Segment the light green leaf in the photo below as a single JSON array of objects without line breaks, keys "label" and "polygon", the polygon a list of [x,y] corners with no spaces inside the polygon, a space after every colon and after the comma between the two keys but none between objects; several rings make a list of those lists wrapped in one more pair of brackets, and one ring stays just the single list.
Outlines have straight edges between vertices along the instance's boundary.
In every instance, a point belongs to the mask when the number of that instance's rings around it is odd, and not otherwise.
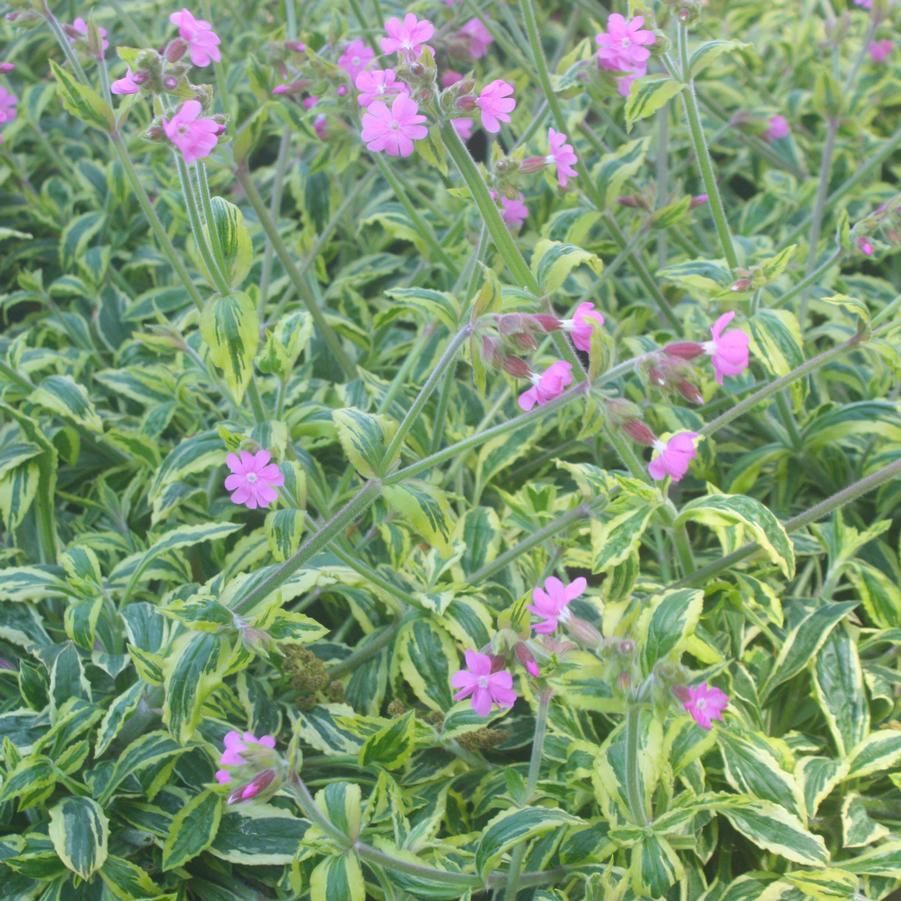
[{"label": "light green leaf", "polygon": [[270,511],[267,515],[265,522],[265,529],[269,547],[275,559],[282,562],[296,552],[299,546],[305,520],[305,511],[291,508]]},{"label": "light green leaf", "polygon": [[857,645],[846,627],[838,627],[833,630],[817,655],[812,671],[814,693],[840,755],[845,756],[867,736],[870,728],[870,717]]},{"label": "light green leaf", "polygon": [[[173,758],[186,750],[163,731],[153,731],[145,734],[134,740],[121,752],[109,777],[104,785],[99,799],[102,804],[115,793],[121,783],[129,776],[139,772],[148,767]],[[150,792],[150,797],[155,792]]]},{"label": "light green leaf", "polygon": [[846,779],[854,779],[873,774],[889,772],[901,759],[901,731],[890,729],[885,729],[871,733],[850,752],[848,759],[849,766]]},{"label": "light green leaf", "polygon": [[212,239],[213,246],[221,251],[221,256],[225,263],[225,279],[232,290],[239,288],[249,272],[253,259],[253,250],[251,238],[242,213],[239,207],[219,196],[213,196],[211,200],[212,223],[205,223],[204,230]]},{"label": "light green leaf", "polygon": [[723,813],[730,821],[734,828],[755,844],[790,861],[806,865],[820,865],[828,862],[829,856],[823,838],[808,831],[798,818],[778,805],[767,801],[756,801],[744,807],[724,809]]},{"label": "light green leaf", "polygon": [[162,895],[163,891],[141,867],[131,861],[121,857],[109,856],[100,871],[100,876],[108,891],[116,898],[126,901],[142,901]]},{"label": "light green leaf", "polygon": [[650,137],[644,137],[618,146],[614,151],[603,156],[599,164],[593,171],[592,176],[602,195],[604,207],[610,207],[621,193],[626,182],[640,171],[645,162],[650,142]]},{"label": "light green leaf", "polygon": [[208,850],[214,856],[232,863],[250,866],[273,866],[290,864],[299,850],[301,841],[309,827],[308,822],[292,815],[289,811],[256,802],[251,805],[239,805],[224,812],[216,835]]},{"label": "light green leaf", "polygon": [[58,855],[66,867],[83,879],[87,879],[103,865],[108,853],[109,824],[106,816],[99,804],[87,797],[69,797],[60,802],[50,810],[49,836]]},{"label": "light green leaf", "polygon": [[575,245],[541,238],[536,244],[531,259],[531,270],[545,294],[555,291],[562,285],[573,269],[580,265],[587,265],[596,275],[600,275],[603,269],[603,263],[597,255]]},{"label": "light green leaf", "polygon": [[86,124],[107,132],[112,131],[115,126],[112,110],[91,87],[78,82],[70,72],[57,64],[54,60],[50,60],[51,69],[56,80],[58,93],[67,111]]},{"label": "light green leaf", "polygon": [[646,895],[656,898],[665,896],[669,888],[684,877],[684,868],[677,854],[666,839],[652,834],[633,845],[631,852],[631,864],[630,868],[633,890],[640,895]]},{"label": "light green leaf", "polygon": [[323,858],[314,869],[310,878],[310,893],[311,901],[366,901],[366,892],[365,883],[358,858],[354,853],[349,852],[339,855],[333,855]]},{"label": "light green leaf", "polygon": [[367,739],[360,751],[359,760],[361,766],[378,764],[390,770],[402,767],[411,756],[415,747],[416,720],[414,712],[410,711],[403,716],[389,723]]},{"label": "light green leaf", "polygon": [[642,666],[646,672],[650,672],[656,662],[665,658],[670,654],[678,651],[687,638],[692,634],[702,612],[704,594],[702,590],[685,588],[669,591],[653,599],[644,612],[639,622],[638,633],[644,637],[641,652]]},{"label": "light green leaf", "polygon": [[332,412],[332,418],[336,426],[340,442],[345,454],[360,475],[369,478],[379,475],[387,447],[397,428],[397,423],[385,416],[370,414],[356,408],[344,408]]},{"label": "light green leaf", "polygon": [[671,99],[684,89],[685,85],[667,77],[646,76],[636,79],[632,84],[625,108],[625,113],[627,132],[631,132],[633,125],[638,121],[652,115],[660,109]]},{"label": "light green leaf", "polygon": [[56,784],[56,771],[51,760],[41,754],[25,757],[5,774],[3,783],[0,787],[0,804],[17,799],[19,811],[25,810],[40,803],[52,794]]},{"label": "light green leaf", "polygon": [[851,314],[852,318],[857,317],[864,323],[869,323],[870,317],[870,312],[865,302],[861,299],[843,294],[836,294],[823,298],[819,298],[820,302],[836,305]]},{"label": "light green leaf", "polygon": [[27,461],[5,472],[0,479],[0,513],[7,530],[11,532],[19,527],[30,509],[38,490],[41,470],[37,462]]},{"label": "light green leaf", "polygon": [[594,572],[603,572],[624,562],[640,544],[643,535],[648,526],[657,506],[653,504],[644,504],[624,511],[605,521],[592,521],[592,552],[594,559],[592,567]]},{"label": "light green leaf", "polygon": [[844,847],[859,847],[869,845],[886,837],[890,833],[887,828],[870,817],[864,799],[856,793],[850,793],[842,800],[841,815],[843,842]]},{"label": "light green leaf", "polygon": [[429,319],[437,319],[452,332],[458,330],[462,314],[459,302],[455,297],[447,292],[439,291],[423,287],[413,287],[409,288],[391,288],[385,292],[387,297],[406,307],[424,311]]},{"label": "light green leaf", "polygon": [[450,536],[453,530],[451,511],[444,491],[428,483],[417,481],[383,487],[383,496],[388,504],[410,528],[447,558],[451,552]]},{"label": "light green leaf", "polygon": [[752,44],[734,40],[710,40],[697,47],[691,55],[689,62],[689,69],[690,77],[694,79],[706,68],[718,59],[722,55],[740,50],[750,49]]},{"label": "light green leaf", "polygon": [[235,292],[223,297],[216,297],[205,305],[200,320],[200,331],[209,350],[210,359],[223,372],[225,379],[235,396],[236,401],[240,403],[253,372],[253,361],[259,341],[259,319],[256,305],[248,295],[242,292]]},{"label": "light green leaf", "polygon": [[218,793],[208,790],[196,795],[184,806],[180,808],[173,818],[169,834],[162,847],[162,870],[171,870],[179,867],[208,848],[215,838],[222,812],[222,799]]},{"label": "light green leaf", "polygon": [[44,379],[31,395],[32,401],[64,417],[72,420],[90,431],[102,433],[103,425],[85,389],[68,376],[53,375]]},{"label": "light green leaf", "polygon": [[697,260],[671,265],[658,270],[657,275],[661,278],[672,282],[689,293],[699,293],[705,296],[714,296],[727,289],[732,281],[732,275],[724,260]]},{"label": "light green leaf", "polygon": [[360,786],[354,783],[340,782],[332,782],[325,788],[316,793],[315,800],[319,809],[331,823],[353,842],[358,838],[361,825],[361,809],[362,803]]},{"label": "light green leaf", "polygon": [[407,623],[398,634],[394,652],[400,670],[416,697],[429,708],[442,713],[448,710],[452,704],[450,683],[451,675],[459,669],[459,652],[455,643],[445,630],[430,619],[423,618]]}]

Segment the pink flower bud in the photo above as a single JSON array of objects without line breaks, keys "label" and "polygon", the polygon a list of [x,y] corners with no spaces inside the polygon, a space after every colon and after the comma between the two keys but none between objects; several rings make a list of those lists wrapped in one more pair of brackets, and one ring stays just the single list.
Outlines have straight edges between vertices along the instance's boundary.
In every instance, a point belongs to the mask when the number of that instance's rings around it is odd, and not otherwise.
[{"label": "pink flower bud", "polygon": [[547,159],[544,157],[529,157],[522,161],[519,168],[522,173],[530,174],[542,170],[547,164]]},{"label": "pink flower bud", "polygon": [[287,50],[298,53],[304,53],[306,49],[306,45],[302,42],[298,41],[289,41],[284,44]]},{"label": "pink flower bud", "polygon": [[165,47],[164,55],[167,61],[171,63],[177,62],[184,56],[189,47],[188,42],[180,38],[175,38]]},{"label": "pink flower bud", "polygon": [[687,400],[696,404],[703,404],[704,400],[703,395],[699,392],[698,388],[686,379],[680,379],[677,383],[676,387],[680,394]]},{"label": "pink flower bud", "polygon": [[476,97],[470,94],[466,94],[457,98],[455,102],[455,106],[458,110],[470,112],[476,108]]},{"label": "pink flower bud", "polygon": [[561,326],[561,321],[555,316],[544,314],[536,314],[531,317],[541,328],[545,332],[557,331]]},{"label": "pink flower bud", "polygon": [[737,293],[746,291],[751,287],[752,283],[750,279],[746,278],[741,278],[732,283],[730,290]]},{"label": "pink flower bud", "polygon": [[617,201],[620,205],[631,208],[637,208],[641,205],[637,197],[631,196],[617,196]]},{"label": "pink flower bud", "polygon": [[502,358],[501,363],[502,368],[509,374],[517,378],[528,378],[531,373],[528,363],[521,359],[511,355],[507,355]]},{"label": "pink flower bud", "polygon": [[652,384],[662,387],[666,385],[667,381],[664,372],[657,366],[651,366],[648,371],[648,376]]},{"label": "pink flower bud", "polygon": [[690,202],[690,209],[694,209],[701,205],[706,204],[709,199],[707,194],[701,194],[693,197]]},{"label": "pink flower bud", "polygon": [[599,631],[590,623],[585,620],[571,614],[564,624],[565,628],[570,636],[581,645],[592,648],[598,647],[603,641],[603,637]]},{"label": "pink flower bud", "polygon": [[867,237],[861,237],[857,239],[857,247],[865,256],[872,256],[874,252],[874,247]]},{"label": "pink flower bud", "polygon": [[230,805],[243,801],[247,801],[261,794],[272,785],[276,778],[276,773],[272,770],[267,770],[256,777],[248,784],[236,789],[229,794],[227,802]]},{"label": "pink flower bud", "polygon": [[636,646],[634,641],[630,639],[625,639],[620,641],[617,647],[618,653],[624,656],[630,656],[634,654]]},{"label": "pink flower bud", "polygon": [[517,658],[531,676],[536,677],[540,676],[540,670],[536,661],[532,653],[528,647],[524,642],[520,642],[515,645],[514,650]]},{"label": "pink flower bud", "polygon": [[703,345],[695,342],[674,342],[664,346],[664,352],[668,355],[688,360],[692,359],[704,353]]},{"label": "pink flower bud", "polygon": [[687,685],[674,685],[671,690],[674,695],[679,701],[684,703],[690,699],[690,693]]},{"label": "pink flower bud", "polygon": [[637,443],[646,446],[653,446],[657,439],[652,430],[642,421],[635,419],[631,419],[624,422],[621,427],[624,432]]}]

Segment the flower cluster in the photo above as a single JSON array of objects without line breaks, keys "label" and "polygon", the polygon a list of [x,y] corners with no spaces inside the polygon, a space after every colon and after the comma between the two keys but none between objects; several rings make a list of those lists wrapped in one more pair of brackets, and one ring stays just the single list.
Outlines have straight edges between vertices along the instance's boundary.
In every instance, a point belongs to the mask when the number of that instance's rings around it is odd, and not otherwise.
[{"label": "flower cluster", "polygon": [[604,70],[623,73],[617,80],[617,87],[621,96],[628,96],[633,80],[647,73],[647,63],[651,53],[648,48],[656,43],[656,37],[652,31],[643,28],[644,16],[636,16],[628,20],[618,13],[612,13],[607,19],[607,30],[596,35],[598,65]]},{"label": "flower cluster", "polygon": [[243,734],[233,730],[224,735],[224,750],[219,759],[220,769],[215,772],[216,781],[223,785],[239,783],[239,787],[232,791],[228,798],[228,805],[254,799],[261,800],[274,794],[281,785],[283,762],[275,750],[277,740],[269,734],[258,738],[246,730]]}]

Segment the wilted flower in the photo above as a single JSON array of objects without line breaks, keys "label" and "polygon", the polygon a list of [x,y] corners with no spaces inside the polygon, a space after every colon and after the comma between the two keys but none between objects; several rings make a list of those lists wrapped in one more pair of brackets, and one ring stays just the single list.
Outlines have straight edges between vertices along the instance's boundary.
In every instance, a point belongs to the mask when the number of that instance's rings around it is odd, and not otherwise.
[{"label": "wilted flower", "polygon": [[699,726],[707,730],[711,729],[713,720],[723,720],[722,712],[728,704],[728,696],[718,688],[709,685],[705,682],[697,686],[687,686],[688,697],[683,706]]},{"label": "wilted flower", "polygon": [[787,137],[790,132],[790,127],[787,119],[781,115],[773,115],[768,120],[768,128],[763,132],[762,136],[766,141],[771,142]]},{"label": "wilted flower", "polygon": [[501,123],[507,123],[511,121],[510,113],[515,109],[516,101],[513,97],[514,86],[504,80],[496,79],[483,88],[475,102],[476,106],[480,109],[482,124],[486,131],[493,133],[499,132]]},{"label": "wilted flower", "polygon": [[545,580],[544,589],[537,587],[532,591],[533,603],[527,609],[543,621],[533,626],[535,632],[541,634],[550,634],[557,630],[558,623],[567,621],[570,616],[568,604],[583,593],[588,585],[585,577],[579,577],[566,586],[557,578],[552,576]]},{"label": "wilted flower", "polygon": [[385,21],[385,30],[388,36],[380,39],[380,45],[383,52],[388,53],[398,53],[408,60],[414,60],[434,33],[434,27],[428,20],[420,20],[412,13],[407,13],[402,21],[395,16]]},{"label": "wilted flower", "polygon": [[466,669],[459,670],[452,677],[452,687],[460,689],[453,697],[456,702],[471,696],[473,709],[480,717],[486,717],[490,714],[493,704],[505,708],[511,707],[517,699],[517,694],[513,688],[513,678],[511,673],[505,670],[492,672],[492,659],[489,655],[466,649],[465,653]]},{"label": "wilted flower", "polygon": [[541,406],[558,397],[573,380],[572,371],[572,364],[566,361],[558,360],[541,374],[533,373],[532,378],[533,386],[521,394],[518,399],[518,404],[523,411],[530,411],[537,405]]},{"label": "wilted flower", "polygon": [[168,138],[182,153],[186,162],[191,163],[208,156],[216,146],[223,127],[214,118],[201,118],[202,106],[198,100],[187,100],[170,120],[163,119],[163,128]]},{"label": "wilted flower", "polygon": [[593,328],[592,321],[603,327],[605,321],[604,317],[600,312],[595,310],[594,304],[590,302],[582,302],[575,310],[572,319],[563,321],[563,328],[570,332],[575,346],[583,352],[589,352]]},{"label": "wilted flower", "polygon": [[276,488],[284,484],[284,475],[276,464],[270,463],[271,455],[267,450],[261,450],[254,454],[242,450],[239,455],[232,453],[227,456],[226,462],[232,473],[225,479],[225,488],[232,492],[231,499],[233,503],[240,504],[252,509],[259,507],[268,507],[278,496]]},{"label": "wilted flower", "polygon": [[377,152],[383,151],[392,156],[407,157],[413,153],[415,141],[426,137],[429,130],[425,127],[426,117],[418,113],[419,105],[405,93],[395,97],[390,108],[382,101],[375,101],[370,104],[362,119],[362,138],[369,150]]},{"label": "wilted flower", "polygon": [[653,446],[655,453],[649,465],[649,471],[652,477],[657,480],[663,480],[668,474],[676,482],[680,481],[687,472],[691,461],[696,455],[696,440],[701,436],[697,433],[691,432],[680,432],[670,437],[666,443],[658,439]]},{"label": "wilted flower", "polygon": [[170,22],[178,27],[180,37],[188,43],[192,64],[198,67],[205,67],[213,61],[217,62],[221,60],[221,55],[219,50],[220,38],[212,29],[212,25],[208,21],[196,19],[191,12],[183,8],[181,11],[171,14],[169,18]]},{"label": "wilted flower", "polygon": [[735,316],[735,312],[728,312],[719,317],[711,328],[712,340],[703,344],[703,349],[712,359],[717,383],[723,385],[723,376],[733,376],[741,374],[749,365],[749,339],[747,334],[738,328],[722,332]]},{"label": "wilted flower", "polygon": [[373,50],[361,39],[356,39],[347,44],[342,55],[338,60],[338,64],[349,76],[354,82],[358,75],[364,71],[375,55]]}]

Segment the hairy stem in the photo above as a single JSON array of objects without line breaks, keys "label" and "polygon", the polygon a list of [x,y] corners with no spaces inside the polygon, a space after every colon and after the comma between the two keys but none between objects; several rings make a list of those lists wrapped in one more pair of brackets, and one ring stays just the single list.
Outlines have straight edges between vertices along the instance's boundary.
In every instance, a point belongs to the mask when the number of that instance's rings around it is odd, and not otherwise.
[{"label": "hairy stem", "polygon": [[637,825],[646,826],[649,822],[645,804],[641,789],[640,772],[640,722],[642,705],[633,701],[628,708],[625,725],[626,737],[625,784],[628,805],[633,819]]}]

